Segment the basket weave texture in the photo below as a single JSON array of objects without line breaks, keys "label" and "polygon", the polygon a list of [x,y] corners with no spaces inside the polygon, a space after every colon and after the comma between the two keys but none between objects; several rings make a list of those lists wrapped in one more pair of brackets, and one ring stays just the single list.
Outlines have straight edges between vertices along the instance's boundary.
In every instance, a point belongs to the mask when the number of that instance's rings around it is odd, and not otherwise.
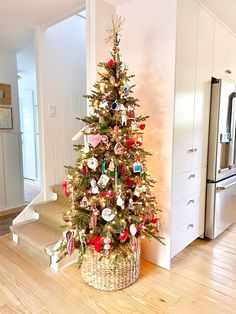
[{"label": "basket weave texture", "polygon": [[88,284],[96,288],[101,290],[112,291],[122,289],[134,283],[138,279],[140,272],[140,241],[138,238],[137,245],[135,253],[130,246],[130,257],[123,258],[119,261],[117,265],[112,260],[110,256],[102,256],[94,251],[93,247],[89,246],[86,251],[86,256],[83,261],[81,267],[81,274],[84,281]]}]

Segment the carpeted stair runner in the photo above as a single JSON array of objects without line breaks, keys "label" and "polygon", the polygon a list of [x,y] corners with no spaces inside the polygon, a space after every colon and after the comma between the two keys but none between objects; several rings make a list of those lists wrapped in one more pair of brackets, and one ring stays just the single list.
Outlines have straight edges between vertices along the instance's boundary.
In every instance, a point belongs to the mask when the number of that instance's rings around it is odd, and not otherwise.
[{"label": "carpeted stair runner", "polygon": [[29,223],[12,226],[11,229],[18,237],[19,241],[18,243],[19,247],[25,250],[29,254],[39,261],[45,265],[49,266],[50,262],[50,256],[46,253],[45,248],[57,242],[61,238],[63,230],[64,222],[62,217],[63,213],[70,209],[66,199],[61,191],[61,185],[53,187],[53,191],[58,193],[58,199],[55,201],[51,201],[45,204],[35,204],[34,209],[39,215],[39,220],[36,220]]}]

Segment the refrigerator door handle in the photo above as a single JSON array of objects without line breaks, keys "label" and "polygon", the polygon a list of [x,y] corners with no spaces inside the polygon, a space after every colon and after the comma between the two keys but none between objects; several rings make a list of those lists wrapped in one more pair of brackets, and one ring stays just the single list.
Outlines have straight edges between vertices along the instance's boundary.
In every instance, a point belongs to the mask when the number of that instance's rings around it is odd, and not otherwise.
[{"label": "refrigerator door handle", "polygon": [[231,115],[230,128],[231,138],[230,149],[229,164],[229,168],[233,168],[235,165],[235,137],[236,125],[235,114],[236,116],[235,109],[236,94],[235,92],[231,95],[230,99],[231,103]]},{"label": "refrigerator door handle", "polygon": [[225,190],[235,185],[236,185],[236,182],[234,182],[228,185],[222,186],[220,186],[216,187],[216,191],[220,191]]}]

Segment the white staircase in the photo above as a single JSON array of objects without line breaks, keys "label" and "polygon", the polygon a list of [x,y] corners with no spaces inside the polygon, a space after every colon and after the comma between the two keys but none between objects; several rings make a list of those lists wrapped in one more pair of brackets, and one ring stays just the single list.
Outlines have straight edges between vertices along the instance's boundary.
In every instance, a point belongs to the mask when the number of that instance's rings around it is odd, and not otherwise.
[{"label": "white staircase", "polygon": [[62,254],[58,249],[64,229],[63,213],[70,209],[66,199],[63,194],[60,184],[52,187],[53,192],[57,195],[57,200],[31,205],[31,219],[11,225],[11,229],[13,236],[13,241],[23,250],[35,258],[43,264],[51,267],[54,271],[58,271],[60,267],[61,269],[73,263],[77,262],[77,255],[75,252],[72,256],[59,260]]}]

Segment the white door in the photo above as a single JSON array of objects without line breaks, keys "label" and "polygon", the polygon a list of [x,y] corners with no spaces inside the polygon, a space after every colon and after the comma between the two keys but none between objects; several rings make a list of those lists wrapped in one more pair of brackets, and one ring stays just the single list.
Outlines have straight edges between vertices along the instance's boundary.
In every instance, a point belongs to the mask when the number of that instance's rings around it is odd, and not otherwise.
[{"label": "white door", "polygon": [[21,132],[22,142],[23,166],[23,172],[24,178],[30,179],[32,180],[36,180],[37,176],[36,150],[36,136],[35,113],[35,109],[33,97],[33,92],[31,89],[30,91],[22,92],[19,97],[20,109]]}]

